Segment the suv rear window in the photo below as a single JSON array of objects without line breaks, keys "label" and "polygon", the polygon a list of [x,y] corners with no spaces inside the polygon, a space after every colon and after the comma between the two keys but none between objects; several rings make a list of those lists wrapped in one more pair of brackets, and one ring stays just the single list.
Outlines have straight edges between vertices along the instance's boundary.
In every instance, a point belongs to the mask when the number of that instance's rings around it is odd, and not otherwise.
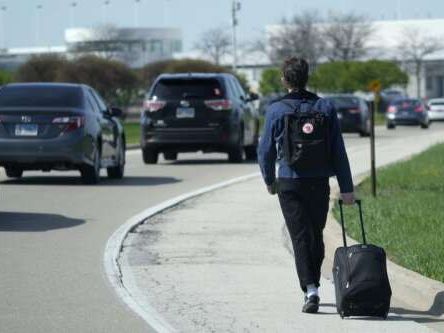
[{"label": "suv rear window", "polygon": [[212,99],[223,98],[224,92],[221,85],[218,80],[214,79],[162,79],[156,85],[153,92],[152,97],[156,97],[159,99],[170,99],[193,98],[199,98]]},{"label": "suv rear window", "polygon": [[412,109],[417,107],[420,106],[420,102],[421,101],[412,99],[408,100],[407,99],[403,100],[397,100],[392,103],[394,105],[401,109]]},{"label": "suv rear window", "polygon": [[359,107],[360,103],[358,98],[350,97],[331,97],[329,98],[328,98],[334,105],[337,108],[344,108]]},{"label": "suv rear window", "polygon": [[0,107],[82,107],[82,93],[80,88],[74,87],[52,87],[24,86],[11,86],[0,89]]},{"label": "suv rear window", "polygon": [[430,105],[433,106],[444,106],[444,101],[438,101],[434,102],[430,102]]}]

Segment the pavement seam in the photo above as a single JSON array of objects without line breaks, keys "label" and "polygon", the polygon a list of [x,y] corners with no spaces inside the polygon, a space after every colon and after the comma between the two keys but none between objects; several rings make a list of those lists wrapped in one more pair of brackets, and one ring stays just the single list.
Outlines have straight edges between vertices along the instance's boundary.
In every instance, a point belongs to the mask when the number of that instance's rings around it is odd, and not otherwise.
[{"label": "pavement seam", "polygon": [[257,172],[243,176],[238,177],[190,192],[184,194],[147,209],[140,213],[132,217],[113,233],[107,242],[104,253],[104,263],[105,273],[109,282],[121,300],[133,311],[139,316],[152,328],[158,332],[177,332],[149,303],[142,301],[142,297],[132,294],[126,286],[123,280],[120,264],[120,256],[122,252],[124,242],[128,234],[148,219],[182,203],[188,200],[211,192],[226,187],[260,177],[260,173]]}]

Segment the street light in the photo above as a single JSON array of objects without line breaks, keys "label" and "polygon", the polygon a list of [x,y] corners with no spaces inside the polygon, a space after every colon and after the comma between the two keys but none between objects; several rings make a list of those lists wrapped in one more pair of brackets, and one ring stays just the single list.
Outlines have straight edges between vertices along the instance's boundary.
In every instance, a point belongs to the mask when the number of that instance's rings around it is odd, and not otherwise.
[{"label": "street light", "polygon": [[241,9],[241,2],[237,0],[233,0],[232,3],[232,34],[233,54],[233,71],[237,71],[237,43],[236,28],[239,24],[237,16],[238,13]]},{"label": "street light", "polygon": [[107,14],[106,16],[107,7],[110,5],[111,1],[110,0],[106,0],[103,2],[102,11],[102,21],[104,25],[106,22],[106,18]]},{"label": "street light", "polygon": [[70,3],[70,26],[73,27],[74,27],[75,15],[75,10],[78,5],[78,3],[74,1]]},{"label": "street light", "polygon": [[169,17],[169,6],[170,0],[164,0],[164,15],[163,19],[164,23],[164,26],[168,26],[169,20],[168,15]]},{"label": "street light", "polygon": [[35,43],[38,47],[40,44],[40,13],[43,8],[43,6],[42,4],[38,4],[36,7],[36,22],[35,39]]},{"label": "street light", "polygon": [[138,15],[139,7],[141,0],[134,0],[134,26],[137,27],[139,26],[139,17]]},{"label": "street light", "polygon": [[7,6],[5,5],[4,5],[0,7],[1,11],[1,31],[2,49],[5,50],[6,50],[7,46],[6,39],[6,27],[5,18],[5,14],[7,10]]}]

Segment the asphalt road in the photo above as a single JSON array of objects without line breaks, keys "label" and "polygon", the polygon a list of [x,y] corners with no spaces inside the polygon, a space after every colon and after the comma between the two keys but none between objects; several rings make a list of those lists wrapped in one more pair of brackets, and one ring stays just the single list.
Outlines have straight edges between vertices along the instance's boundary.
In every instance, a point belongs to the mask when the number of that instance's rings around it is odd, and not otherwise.
[{"label": "asphalt road", "polygon": [[[0,178],[0,332],[147,332],[147,327],[143,321],[129,311],[110,288],[103,271],[103,252],[108,238],[124,222],[144,209],[181,194],[225,180],[258,171],[256,164],[227,164],[225,155],[182,154],[178,162],[172,163],[162,162],[154,166],[147,166],[142,163],[140,151],[128,152],[126,178],[121,181],[110,181],[105,178],[99,186],[86,186],[81,184],[77,173],[25,173],[24,178],[18,181],[7,180],[2,169]],[[430,132],[444,131],[444,124],[434,124],[429,131],[412,128],[398,128],[394,131],[377,130],[381,140],[401,140],[405,136],[415,135],[419,139]],[[368,144],[368,139],[362,139],[355,135],[345,135],[348,150],[360,150]]]}]

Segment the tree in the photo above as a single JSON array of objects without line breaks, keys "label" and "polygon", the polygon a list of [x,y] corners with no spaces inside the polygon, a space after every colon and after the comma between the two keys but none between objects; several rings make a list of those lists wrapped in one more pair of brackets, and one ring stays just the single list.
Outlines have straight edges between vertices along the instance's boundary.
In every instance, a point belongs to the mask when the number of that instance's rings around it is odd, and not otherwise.
[{"label": "tree", "polygon": [[402,58],[407,62],[411,62],[413,65],[412,71],[416,78],[417,90],[417,97],[420,98],[421,92],[421,74],[425,57],[434,53],[444,48],[444,44],[442,43],[440,38],[429,36],[423,31],[413,28],[408,28],[403,30],[401,39],[398,45],[398,49]]},{"label": "tree", "polygon": [[221,27],[217,28],[211,29],[202,34],[200,41],[195,44],[195,48],[200,51],[205,55],[209,57],[216,65],[220,64],[222,57],[230,53],[232,44],[230,35],[225,27]]},{"label": "tree", "polygon": [[368,49],[366,45],[373,32],[372,24],[367,20],[365,16],[351,14],[331,14],[329,17],[328,22],[324,25],[323,34],[327,47],[326,48],[326,56],[332,61],[346,61],[357,60],[367,55]]},{"label": "tree", "polygon": [[325,49],[320,26],[320,17],[314,12],[305,12],[299,15],[295,15],[290,22],[284,20],[281,27],[270,36],[269,40],[271,51],[271,60],[275,63],[280,63],[286,58],[292,56],[296,56],[304,58],[315,67],[324,54]]},{"label": "tree", "polygon": [[138,80],[136,74],[128,67],[124,64],[117,61],[104,59],[96,56],[84,56],[70,62],[61,68],[57,76],[57,81],[62,82],[66,82],[81,83],[89,85],[97,90],[104,98],[108,103],[120,106],[127,106],[136,95],[138,86]]},{"label": "tree", "polygon": [[15,75],[15,80],[19,82],[53,82],[57,80],[57,76],[60,69],[66,66],[67,62],[66,58],[58,55],[49,54],[36,56],[31,57],[28,61],[19,67]]},{"label": "tree", "polygon": [[360,62],[356,61],[348,62],[342,62],[338,61],[319,65],[311,77],[309,83],[312,88],[327,93],[351,93],[357,91],[368,91],[370,82],[376,80],[380,81],[383,88],[388,88],[394,85],[406,86],[408,82],[408,75],[400,69],[400,67],[395,63],[388,61],[370,60],[372,61]]},{"label": "tree", "polygon": [[284,89],[281,80],[281,71],[277,68],[271,68],[263,71],[259,85],[259,90],[262,95],[270,95],[270,94],[282,92]]}]

